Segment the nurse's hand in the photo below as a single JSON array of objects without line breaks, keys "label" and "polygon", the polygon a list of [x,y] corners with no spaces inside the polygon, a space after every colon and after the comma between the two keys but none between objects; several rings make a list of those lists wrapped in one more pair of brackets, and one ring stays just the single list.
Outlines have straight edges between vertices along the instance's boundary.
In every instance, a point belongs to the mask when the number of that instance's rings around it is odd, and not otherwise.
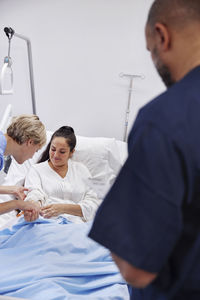
[{"label": "nurse's hand", "polygon": [[41,208],[39,203],[38,202],[24,201],[18,200],[19,203],[20,201],[20,206],[18,207],[19,209],[24,211],[24,217],[27,222],[31,222],[37,220],[39,216]]},{"label": "nurse's hand", "polygon": [[0,194],[9,194],[14,195],[16,199],[23,200],[24,200],[26,196],[25,192],[29,191],[28,190],[28,189],[22,186],[0,186]]},{"label": "nurse's hand", "polygon": [[11,186],[12,190],[12,194],[14,194],[17,199],[24,200],[26,196],[25,192],[29,191],[28,190],[27,188],[20,186]]}]

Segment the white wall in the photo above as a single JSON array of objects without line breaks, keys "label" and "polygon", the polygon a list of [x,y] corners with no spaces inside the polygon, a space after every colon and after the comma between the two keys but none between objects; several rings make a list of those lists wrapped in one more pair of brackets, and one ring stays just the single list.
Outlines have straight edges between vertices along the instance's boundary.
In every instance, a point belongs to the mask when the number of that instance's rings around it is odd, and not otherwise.
[{"label": "white wall", "polygon": [[[138,109],[159,93],[165,89],[154,68],[149,55],[145,47],[144,28],[148,10],[153,0],[26,0],[0,0],[0,63],[3,64],[3,60],[7,53],[8,42],[3,30],[5,26],[11,27],[18,33],[29,37],[32,43],[37,113],[48,129],[54,130],[63,125],[72,125],[78,135],[123,138],[126,104],[127,106],[129,80],[118,76],[120,72],[146,75],[144,80],[136,79],[134,85],[129,122],[129,131]],[[0,111],[1,115],[7,103],[13,103],[14,109],[14,114],[31,113],[31,102],[26,43],[14,36],[11,47],[11,55],[13,62],[15,93],[11,96],[0,96]]]}]

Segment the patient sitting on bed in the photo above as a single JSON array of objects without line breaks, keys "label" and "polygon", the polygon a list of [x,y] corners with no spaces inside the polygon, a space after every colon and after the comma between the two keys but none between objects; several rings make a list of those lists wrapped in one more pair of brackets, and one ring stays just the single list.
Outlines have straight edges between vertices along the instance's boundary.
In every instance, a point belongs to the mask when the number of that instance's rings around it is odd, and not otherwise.
[{"label": "patient sitting on bed", "polygon": [[[92,220],[101,201],[97,197],[96,193],[92,190],[90,180],[91,176],[88,169],[81,162],[76,162],[70,159],[75,151],[76,139],[73,128],[67,126],[63,126],[54,132],[49,143],[38,164],[33,165],[26,176],[25,185],[30,191],[27,195],[26,200],[37,202],[41,207],[40,214],[45,218],[51,218],[63,215],[70,221],[78,223]],[[31,214],[31,212],[25,212],[24,218],[28,221],[32,221],[36,219]]]}]

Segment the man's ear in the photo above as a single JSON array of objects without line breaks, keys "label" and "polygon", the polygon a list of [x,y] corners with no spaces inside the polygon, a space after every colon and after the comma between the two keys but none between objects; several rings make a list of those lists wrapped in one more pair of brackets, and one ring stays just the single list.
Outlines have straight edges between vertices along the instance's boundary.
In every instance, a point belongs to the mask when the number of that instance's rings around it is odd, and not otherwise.
[{"label": "man's ear", "polygon": [[160,23],[156,23],[154,27],[155,31],[155,37],[157,42],[157,46],[161,49],[159,50],[165,51],[169,50],[171,42],[171,37],[170,33],[168,29],[164,24]]}]

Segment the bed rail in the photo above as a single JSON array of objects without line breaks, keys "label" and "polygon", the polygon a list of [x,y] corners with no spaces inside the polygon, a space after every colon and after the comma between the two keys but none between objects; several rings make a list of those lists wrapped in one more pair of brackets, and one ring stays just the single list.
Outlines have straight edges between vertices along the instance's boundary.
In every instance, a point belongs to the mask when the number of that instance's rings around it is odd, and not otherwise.
[{"label": "bed rail", "polygon": [[0,122],[0,131],[5,132],[6,132],[6,130],[8,126],[10,123],[12,116],[12,105],[10,104],[8,104],[5,110],[1,121]]}]

